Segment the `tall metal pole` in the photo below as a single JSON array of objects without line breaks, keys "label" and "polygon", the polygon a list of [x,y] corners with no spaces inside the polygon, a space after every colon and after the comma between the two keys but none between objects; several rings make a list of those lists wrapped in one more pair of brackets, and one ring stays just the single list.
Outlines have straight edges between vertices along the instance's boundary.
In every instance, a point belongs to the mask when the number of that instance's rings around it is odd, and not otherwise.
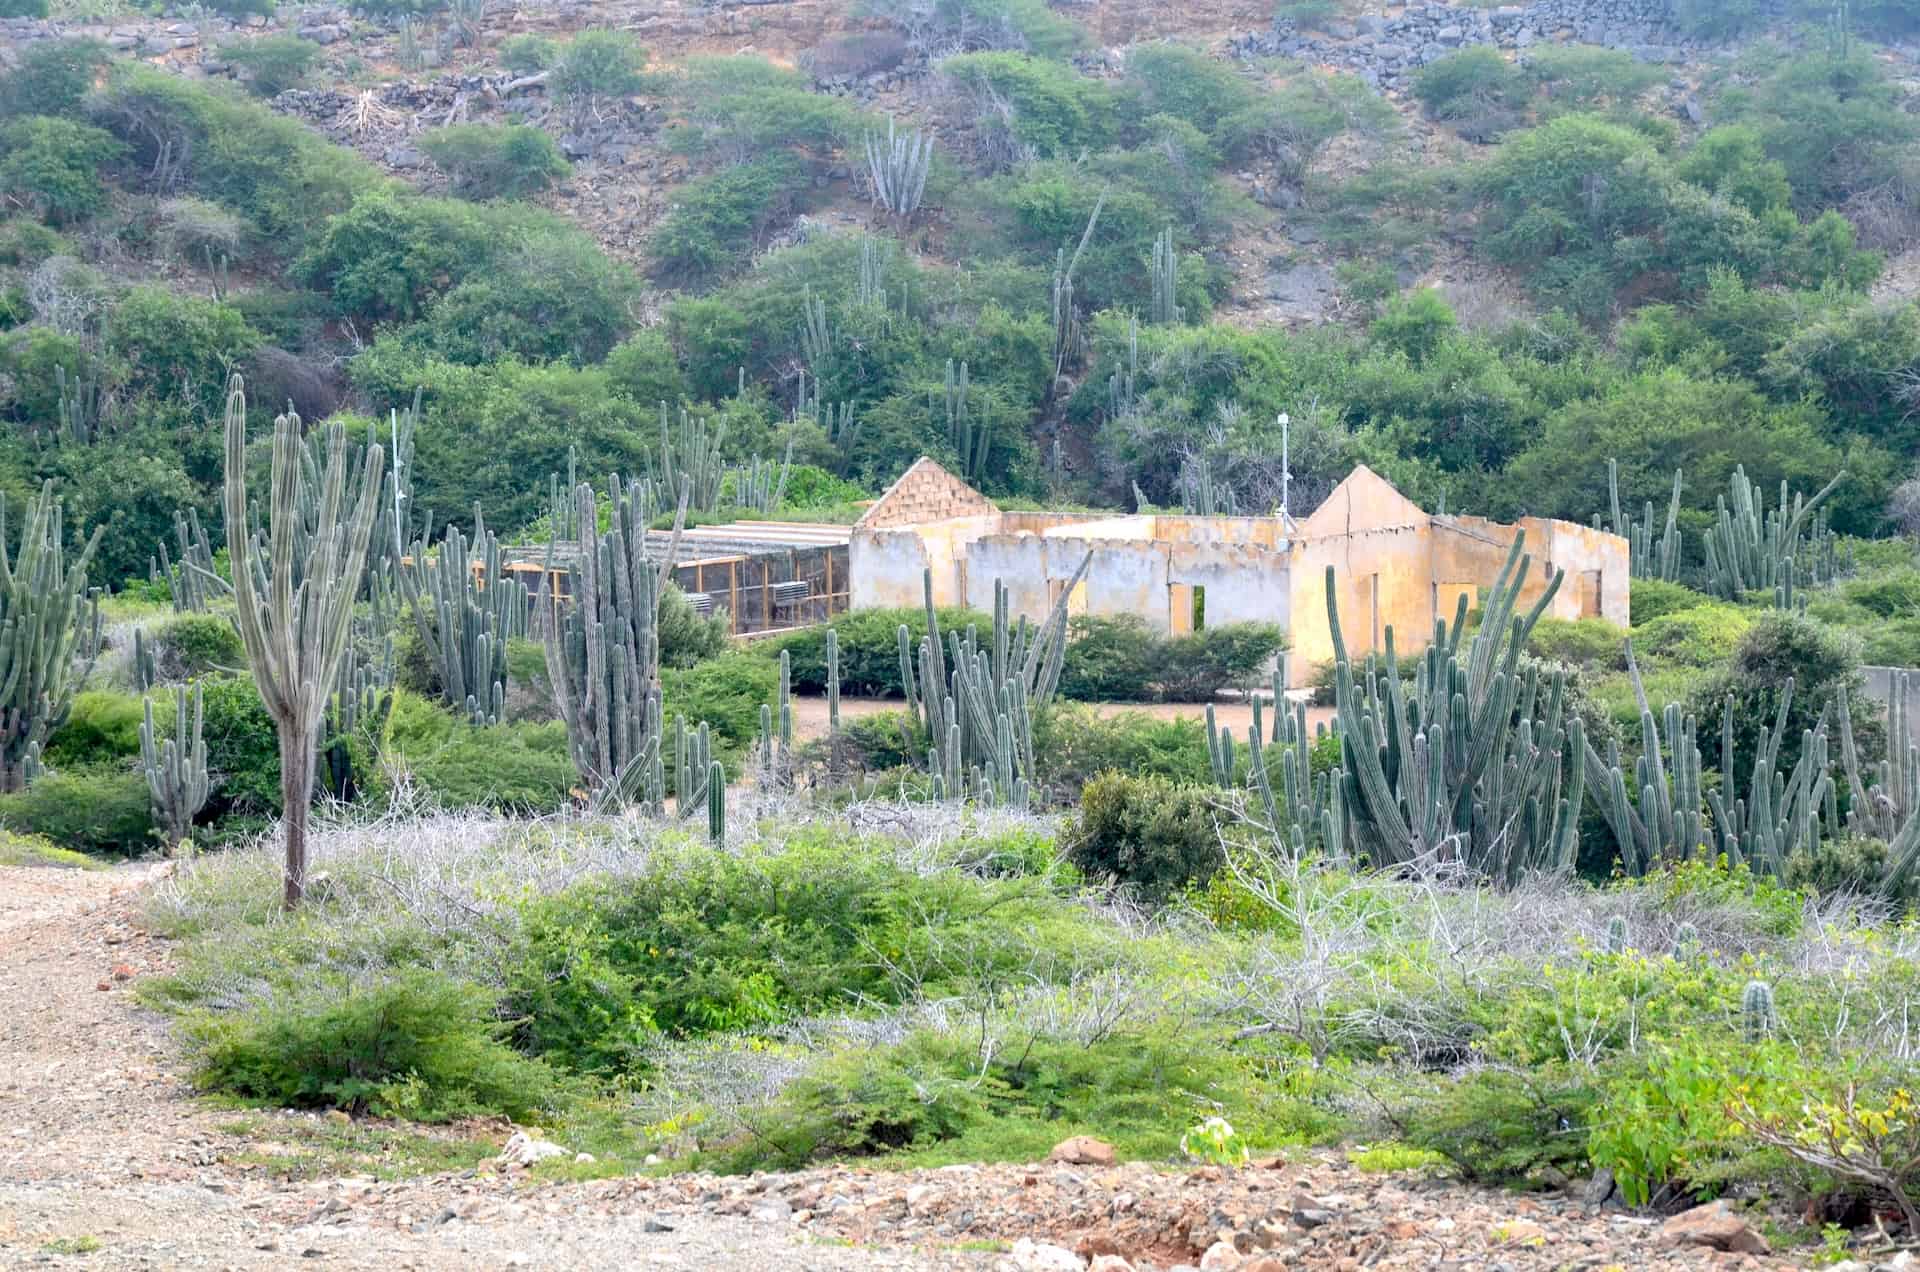
[{"label": "tall metal pole", "polygon": [[1282,496],[1280,514],[1284,529],[1291,531],[1293,527],[1290,511],[1290,484],[1291,480],[1289,451],[1290,447],[1290,416],[1283,412],[1278,415],[1278,420],[1282,433]]}]

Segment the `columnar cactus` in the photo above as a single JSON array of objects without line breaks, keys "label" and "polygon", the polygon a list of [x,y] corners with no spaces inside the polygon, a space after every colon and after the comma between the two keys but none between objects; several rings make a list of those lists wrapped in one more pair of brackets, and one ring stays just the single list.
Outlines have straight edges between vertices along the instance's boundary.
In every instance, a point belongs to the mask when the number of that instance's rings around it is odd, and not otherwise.
[{"label": "columnar cactus", "polygon": [[1714,852],[1780,879],[1792,853],[1816,846],[1822,831],[1821,811],[1824,807],[1831,819],[1830,830],[1838,831],[1827,735],[1829,709],[1824,711],[1815,728],[1803,730],[1799,757],[1789,774],[1780,774],[1779,759],[1794,687],[1792,678],[1783,685],[1774,724],[1761,730],[1745,798],[1735,798],[1734,749],[1731,698],[1723,707],[1721,771],[1725,788],[1707,795],[1713,814]]},{"label": "columnar cactus", "polygon": [[1173,245],[1173,232],[1170,224],[1154,240],[1150,264],[1151,290],[1150,321],[1156,325],[1177,324],[1182,320],[1182,311],[1176,300],[1178,257]]},{"label": "columnar cactus", "polygon": [[1611,520],[1607,528],[1610,532],[1627,538],[1630,550],[1630,574],[1636,578],[1655,578],[1668,581],[1677,580],[1682,554],[1682,534],[1677,524],[1682,488],[1682,471],[1676,468],[1673,477],[1673,487],[1663,532],[1658,542],[1653,539],[1653,503],[1647,501],[1642,518],[1637,522],[1623,513],[1619,496],[1617,460],[1608,459],[1608,472]]},{"label": "columnar cactus", "polygon": [[174,611],[180,613],[205,613],[213,600],[231,594],[232,586],[216,572],[210,541],[201,525],[197,511],[190,508],[176,511],[174,521],[179,560],[174,562],[164,539],[158,546],[158,560],[150,560],[149,580],[166,583]]},{"label": "columnar cactus", "polygon": [[1887,715],[1888,758],[1864,770],[1855,741],[1848,696],[1844,688],[1835,697],[1840,726],[1841,758],[1851,797],[1847,823],[1854,833],[1881,839],[1889,845],[1888,865],[1881,881],[1882,891],[1898,892],[1920,861],[1920,746],[1913,741],[1910,719],[1914,677],[1901,673],[1890,686]]},{"label": "columnar cactus", "polygon": [[720,507],[723,482],[726,474],[720,455],[726,432],[725,419],[692,412],[680,407],[678,429],[670,429],[667,405],[660,403],[660,457],[657,471],[660,488],[667,491],[685,491],[690,511],[713,512]]},{"label": "columnar cactus", "polygon": [[[1660,864],[1686,860],[1708,852],[1709,827],[1703,801],[1702,762],[1696,739],[1696,720],[1675,703],[1666,705],[1664,739],[1658,719],[1647,704],[1630,640],[1626,645],[1628,668],[1641,706],[1642,744],[1631,785],[1625,777],[1618,744],[1611,744],[1604,760],[1589,743],[1586,747],[1587,765],[1596,774],[1589,787],[1614,836],[1623,868],[1629,875],[1640,876]],[[1667,773],[1667,756],[1671,757],[1672,774]]]},{"label": "columnar cactus", "polygon": [[[253,677],[278,733],[285,846],[284,901],[289,909],[299,904],[305,887],[308,815],[315,775],[317,735],[347,647],[355,599],[361,583],[381,487],[384,452],[377,443],[367,446],[356,474],[351,472],[344,429],[336,424],[325,430],[325,462],[316,470],[303,439],[301,420],[292,411],[275,419],[266,524],[243,533],[249,522],[246,477],[246,411],[242,378],[232,377],[226,406],[224,503],[239,629]],[[303,504],[313,509],[311,521],[303,514]]]},{"label": "columnar cactus", "polygon": [[424,537],[414,543],[411,562],[398,569],[397,578],[414,620],[416,633],[439,674],[443,701],[479,726],[495,723],[503,713],[507,676],[507,642],[525,633],[529,603],[524,585],[504,574],[497,538],[485,527],[477,504],[472,545],[455,526],[448,526],[437,558],[429,561]]},{"label": "columnar cactus", "polygon": [[726,838],[726,778],[724,768],[720,761],[714,760],[710,764],[706,780],[706,798],[709,839],[716,846],[724,845]]},{"label": "columnar cactus", "polygon": [[1580,721],[1565,711],[1564,676],[1556,672],[1543,687],[1538,667],[1520,668],[1519,653],[1564,578],[1558,570],[1529,613],[1513,612],[1530,565],[1521,534],[1485,599],[1482,624],[1463,654],[1460,645],[1468,598],[1461,597],[1452,627],[1441,620],[1419,664],[1411,693],[1400,678],[1391,628],[1387,629],[1384,662],[1370,656],[1358,676],[1342,640],[1332,568],[1327,569],[1327,605],[1335,653],[1335,682],[1348,828],[1356,848],[1376,865],[1392,865],[1437,851],[1496,881],[1513,882],[1530,872],[1570,870],[1576,854],[1578,810],[1585,782],[1585,742]]},{"label": "columnar cactus", "polygon": [[69,562],[65,549],[61,506],[48,483],[37,496],[28,499],[16,551],[9,553],[5,499],[0,498],[0,791],[18,791],[38,772],[40,752],[49,734],[67,720],[76,687],[83,681],[101,644],[98,599],[87,590],[87,569],[102,533],[96,528],[81,551]]},{"label": "columnar cactus", "polygon": [[1625,916],[1616,915],[1610,918],[1605,929],[1604,950],[1611,955],[1624,954],[1628,948],[1629,938],[1629,927]]},{"label": "columnar cactus", "polygon": [[[203,712],[202,689],[197,683],[190,691],[184,686],[175,689],[175,726],[171,737],[161,738],[157,733],[152,698],[144,700],[144,719],[140,730],[141,758],[155,820],[163,830],[170,853],[190,834],[195,816],[205,805],[210,792],[206,747],[202,737]],[[188,713],[189,696],[192,702],[191,718]]]},{"label": "columnar cactus", "polygon": [[1847,475],[1843,470],[1810,499],[1794,494],[1789,515],[1787,484],[1782,481],[1779,504],[1770,512],[1764,508],[1764,494],[1747,478],[1743,467],[1737,467],[1730,483],[1729,495],[1719,497],[1716,524],[1706,533],[1705,547],[1709,585],[1717,596],[1736,600],[1749,590],[1773,590],[1778,607],[1791,608],[1803,535],[1810,519]]},{"label": "columnar cactus", "polygon": [[[657,618],[659,597],[668,579],[678,547],[677,529],[659,563],[649,558],[646,533],[655,503],[651,484],[623,484],[616,478],[610,482],[611,516],[608,532],[598,530],[593,490],[584,484],[574,490],[574,520],[578,529],[568,569],[567,592],[572,601],[545,623],[546,666],[578,774],[598,799],[626,800],[638,792],[644,802],[657,807],[663,798],[664,768],[661,753]],[[688,491],[681,487],[680,521],[688,505]],[[551,554],[561,552],[556,538]]]},{"label": "columnar cactus", "polygon": [[971,398],[968,364],[949,359],[946,368],[945,391],[945,417],[948,440],[957,457],[961,474],[976,483],[986,475],[992,427],[982,408],[977,416]]},{"label": "columnar cactus", "polygon": [[1775,1004],[1773,990],[1768,982],[1756,979],[1747,983],[1742,996],[1741,1011],[1743,1035],[1749,1044],[1756,1044],[1770,1037],[1776,1025]]}]

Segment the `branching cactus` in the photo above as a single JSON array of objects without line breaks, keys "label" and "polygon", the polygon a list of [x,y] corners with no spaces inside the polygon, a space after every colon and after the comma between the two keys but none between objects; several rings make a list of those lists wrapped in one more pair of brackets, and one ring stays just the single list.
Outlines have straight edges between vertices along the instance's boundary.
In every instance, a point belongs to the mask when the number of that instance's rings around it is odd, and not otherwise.
[{"label": "branching cactus", "polygon": [[[649,483],[626,484],[610,482],[611,514],[608,532],[598,530],[593,489],[583,484],[574,491],[576,539],[568,548],[567,593],[572,602],[546,622],[545,662],[577,772],[597,802],[620,802],[636,797],[656,809],[664,798],[657,620],[659,597],[670,575],[689,498],[683,485],[675,529],[659,562],[649,558],[647,534],[656,499]],[[557,539],[550,552],[557,558],[562,551]]]},{"label": "branching cactus", "polygon": [[[210,792],[206,747],[202,737],[203,709],[201,686],[196,685],[189,691],[184,685],[175,689],[175,724],[172,736],[162,739],[157,732],[152,698],[146,698],[140,735],[142,768],[148,784],[153,813],[165,836],[170,853],[191,833],[194,816],[205,806]],[[193,712],[187,711],[190,697]]]},{"label": "branching cactus", "polygon": [[1626,645],[1626,661],[1641,709],[1642,745],[1631,782],[1626,778],[1617,742],[1603,760],[1590,743],[1585,747],[1588,767],[1594,774],[1589,790],[1614,836],[1624,871],[1638,877],[1660,864],[1686,860],[1708,852],[1709,822],[1704,809],[1701,756],[1696,739],[1696,721],[1677,704],[1666,705],[1664,738],[1660,723],[1648,705],[1630,640]]},{"label": "branching cactus", "polygon": [[297,414],[290,412],[275,419],[267,523],[243,534],[234,529],[250,524],[246,480],[246,410],[242,380],[232,377],[226,406],[224,503],[239,628],[255,682],[278,734],[285,847],[284,902],[290,909],[300,904],[306,879],[308,817],[315,777],[317,736],[348,645],[354,601],[360,587],[379,497],[384,456],[379,444],[368,445],[353,473],[344,430],[338,423],[325,430],[325,461],[315,471]]},{"label": "branching cactus", "polygon": [[1850,793],[1849,826],[1854,833],[1881,839],[1889,845],[1888,864],[1880,885],[1889,895],[1900,892],[1920,861],[1920,745],[1915,744],[1911,720],[1913,676],[1901,673],[1891,682],[1886,717],[1889,757],[1869,767],[1863,767],[1855,740],[1848,696],[1843,687],[1835,699],[1840,726],[1841,758]]},{"label": "branching cactus", "polygon": [[1654,508],[1651,501],[1646,502],[1642,518],[1638,522],[1623,514],[1619,496],[1617,460],[1608,459],[1608,472],[1611,521],[1607,528],[1610,532],[1627,538],[1630,550],[1630,574],[1636,578],[1655,578],[1667,581],[1677,580],[1681,562],[1682,534],[1677,525],[1682,489],[1682,471],[1676,468],[1673,477],[1672,492],[1662,535],[1656,542],[1653,537]]},{"label": "branching cactus", "polygon": [[1538,666],[1520,667],[1520,651],[1563,580],[1559,570],[1527,614],[1514,613],[1530,564],[1521,534],[1486,596],[1481,627],[1463,652],[1460,646],[1468,601],[1462,596],[1451,628],[1441,619],[1419,663],[1411,692],[1400,677],[1391,628],[1387,629],[1384,661],[1370,657],[1357,673],[1341,636],[1333,569],[1327,571],[1327,606],[1335,656],[1335,681],[1348,827],[1356,848],[1377,866],[1392,865],[1438,852],[1495,881],[1511,883],[1532,872],[1570,870],[1576,856],[1578,812],[1585,781],[1584,735],[1579,720],[1566,713],[1564,676],[1558,672],[1543,686]]},{"label": "branching cactus", "polygon": [[1305,703],[1298,704],[1290,711],[1283,708],[1284,698],[1276,684],[1274,723],[1271,736],[1266,733],[1258,701],[1248,735],[1250,776],[1266,817],[1265,827],[1282,849],[1302,858],[1314,848],[1336,861],[1344,859],[1347,841],[1344,770],[1336,768],[1318,775],[1312,773],[1311,750],[1315,739],[1307,730]]},{"label": "branching cactus", "polygon": [[411,562],[397,570],[399,584],[414,618],[416,631],[440,678],[443,701],[479,726],[496,723],[503,711],[507,676],[507,642],[525,633],[528,605],[525,586],[504,574],[497,538],[486,529],[476,504],[474,540],[471,545],[456,527],[448,526],[437,559],[428,560],[425,539],[415,541]]},{"label": "branching cactus", "polygon": [[205,613],[214,600],[232,594],[232,585],[216,573],[212,548],[195,509],[176,510],[174,521],[179,560],[174,561],[164,540],[158,545],[158,559],[150,561],[149,580],[166,583],[175,613]]},{"label": "branching cactus", "polygon": [[1784,875],[1787,860],[1793,853],[1817,846],[1821,833],[1823,807],[1833,819],[1828,830],[1838,831],[1828,745],[1829,703],[1814,728],[1803,730],[1799,758],[1788,774],[1780,772],[1780,751],[1787,729],[1787,718],[1794,691],[1792,678],[1782,688],[1774,724],[1761,730],[1744,798],[1734,798],[1733,702],[1730,698],[1723,707],[1721,771],[1726,783],[1725,791],[1709,793],[1716,853],[1779,879]]},{"label": "branching cactus", "polygon": [[1736,467],[1728,494],[1717,499],[1717,521],[1704,538],[1708,577],[1712,591],[1722,598],[1737,599],[1750,590],[1773,590],[1778,607],[1792,607],[1798,562],[1809,520],[1847,475],[1843,470],[1810,499],[1792,494],[1790,512],[1788,486],[1782,481],[1779,505],[1767,512],[1763,492],[1747,478],[1743,467]]},{"label": "branching cactus", "polygon": [[6,502],[0,497],[0,791],[18,791],[38,772],[40,754],[50,733],[66,721],[77,686],[85,679],[101,644],[98,599],[87,590],[87,569],[102,534],[97,527],[79,553],[67,558],[61,506],[48,483],[37,496],[28,499],[16,549],[10,550]]}]

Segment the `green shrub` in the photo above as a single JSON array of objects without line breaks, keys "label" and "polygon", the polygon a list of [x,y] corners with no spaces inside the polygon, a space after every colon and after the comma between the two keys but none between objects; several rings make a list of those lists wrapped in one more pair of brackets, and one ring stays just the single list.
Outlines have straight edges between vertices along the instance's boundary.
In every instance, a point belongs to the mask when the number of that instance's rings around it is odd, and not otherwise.
[{"label": "green shrub", "polygon": [[143,699],[138,695],[94,690],[76,694],[66,722],[49,736],[43,757],[53,769],[86,768],[127,760],[140,754],[140,729],[144,719]]},{"label": "green shrub", "polygon": [[1909,566],[1881,574],[1845,581],[1840,588],[1840,594],[1846,600],[1883,618],[1910,617],[1920,613],[1920,570]]},{"label": "green shrub", "polygon": [[210,10],[237,21],[255,15],[270,17],[274,14],[276,7],[276,0],[210,0],[207,6]]},{"label": "green shrub", "polygon": [[150,794],[143,774],[116,765],[46,773],[22,791],[0,797],[0,826],[22,833],[44,836],[59,846],[85,852],[131,855],[153,847],[155,830],[150,809]]},{"label": "green shrub", "polygon": [[1611,105],[1628,105],[1665,78],[1659,67],[1639,60],[1626,50],[1587,45],[1540,44],[1528,50],[1523,70],[1527,79],[1548,87],[1552,106],[1559,111],[1585,111]]},{"label": "green shrub", "polygon": [[[903,624],[909,628],[910,648],[915,651],[915,673],[918,677],[917,651],[927,632],[925,608],[852,610],[833,617],[827,625],[810,628],[755,646],[775,661],[782,650],[789,654],[794,692],[824,693],[826,689],[825,632],[829,626],[837,633],[842,693],[851,696],[903,697],[897,630]],[[942,635],[974,627],[981,635],[991,638],[992,617],[976,611],[949,608],[937,612]]]},{"label": "green shrub", "polygon": [[1483,1069],[1454,1080],[1434,1081],[1394,1116],[1402,1138],[1410,1145],[1443,1155],[1467,1180],[1486,1185],[1542,1187],[1583,1173],[1587,1157],[1586,1128],[1601,1115],[1600,1094],[1591,1078],[1572,1070],[1551,1066],[1530,1070]]},{"label": "green shrub", "polygon": [[747,651],[732,651],[707,660],[686,669],[664,669],[661,674],[664,718],[685,717],[690,727],[705,722],[714,732],[715,757],[723,760],[730,775],[739,776],[742,755],[758,736],[761,705],[775,701],[778,685],[777,669],[762,657]]},{"label": "green shrub", "polygon": [[[1735,754],[1728,777],[1744,793],[1761,728],[1773,728],[1779,702],[1791,681],[1792,696],[1781,753],[1782,769],[1790,768],[1798,757],[1803,732],[1812,729],[1842,686],[1857,699],[1862,682],[1859,640],[1799,614],[1770,611],[1759,617],[1737,642],[1731,664],[1701,684],[1688,702],[1701,724],[1703,735],[1721,719],[1723,705],[1731,698]],[[1877,754],[1884,739],[1884,721],[1855,712],[1856,734],[1868,754]],[[1723,764],[1717,748],[1709,746],[1711,764]]]},{"label": "green shrub", "polygon": [[1902,667],[1920,666],[1920,616],[1909,616],[1904,618],[1887,620],[1868,627],[1862,634],[1862,654],[1864,662],[1871,665]]},{"label": "green shrub", "polygon": [[260,338],[233,307],[214,300],[178,294],[162,286],[143,284],[130,289],[111,312],[107,324],[107,350],[125,363],[127,388],[159,396],[181,395],[211,412],[223,401],[228,369],[259,346]]},{"label": "green shrub", "polygon": [[1221,838],[1221,824],[1232,820],[1232,812],[1215,806],[1219,794],[1200,787],[1182,786],[1158,776],[1113,772],[1091,779],[1081,791],[1079,813],[1062,834],[1059,846],[1065,859],[1089,876],[1132,886],[1151,902],[1159,902],[1185,887],[1204,886],[1225,861]]},{"label": "green shrub", "polygon": [[1475,45],[1446,55],[1422,67],[1414,78],[1413,92],[1431,118],[1466,123],[1477,140],[1489,140],[1521,121],[1518,112],[1525,99],[1523,76],[1497,49],[1484,45]]},{"label": "green shrub", "polygon": [[627,96],[641,91],[646,84],[645,69],[649,55],[628,33],[614,30],[586,30],[577,35],[562,48],[554,61],[549,86],[556,96],[577,106],[596,99]]},{"label": "green shrub", "polygon": [[1528,651],[1542,658],[1579,667],[1623,667],[1625,632],[1602,619],[1565,620],[1547,617],[1536,623],[1528,643]]},{"label": "green shrub", "polygon": [[[1880,894],[1880,884],[1888,862],[1888,845],[1882,841],[1864,836],[1845,835],[1839,838],[1821,838],[1809,847],[1793,853],[1786,860],[1783,882],[1789,887],[1810,895],[1850,894],[1871,896]],[[1920,887],[1910,872],[1905,878],[1900,893],[1887,899],[1900,903],[1910,903],[1920,892]]]},{"label": "green shrub", "polygon": [[269,35],[222,46],[219,53],[223,59],[246,73],[246,83],[251,91],[260,97],[273,97],[302,83],[319,54],[319,45],[298,36],[289,35]]},{"label": "green shrub", "polygon": [[669,584],[661,595],[657,619],[657,633],[660,650],[660,661],[663,668],[686,669],[720,654],[728,645],[728,620],[719,609],[703,618],[677,585]]},{"label": "green shrub", "polygon": [[200,614],[182,614],[166,621],[150,634],[162,679],[171,681],[197,678],[204,675],[246,673],[247,665],[244,647],[232,621],[224,615]]},{"label": "green shrub", "polygon": [[1088,702],[1135,702],[1151,696],[1161,641],[1138,616],[1079,616],[1069,619],[1068,645],[1063,657],[1059,691],[1065,699]]},{"label": "green shrub", "polygon": [[64,118],[32,114],[0,124],[0,189],[56,225],[70,224],[97,211],[105,201],[105,191],[101,181],[101,169],[125,155],[128,149],[105,130]]},{"label": "green shrub", "polygon": [[9,18],[44,18],[48,16],[48,0],[0,0],[0,19]]},{"label": "green shrub", "polygon": [[92,89],[96,71],[109,62],[111,55],[105,44],[93,38],[67,38],[29,42],[19,52],[19,60],[0,84],[0,116],[27,115],[71,116],[77,113],[86,94]]},{"label": "green shrub", "polygon": [[673,207],[655,232],[651,245],[656,275],[664,281],[692,285],[710,282],[742,264],[772,224],[782,217],[805,182],[800,161],[788,153],[775,153],[725,168],[692,181],[676,192]]},{"label": "green shrub", "polygon": [[1720,603],[1708,603],[1650,620],[1636,627],[1633,633],[1636,655],[1642,659],[1660,659],[1700,668],[1718,667],[1731,658],[1739,642],[1752,624],[1751,614],[1737,607]]},{"label": "green shrub", "polygon": [[502,65],[519,75],[532,74],[552,66],[557,59],[559,50],[553,41],[541,36],[523,34],[509,37],[501,42],[498,52]]},{"label": "green shrub", "polygon": [[428,1122],[480,1115],[502,1115],[525,1122],[548,1111],[558,1086],[545,1065],[517,1054],[500,1039],[504,1028],[494,1015],[492,994],[479,987],[424,968],[405,968],[370,980],[349,980],[335,973],[234,1013],[202,1012],[188,1019],[185,1031],[193,1061],[195,1085],[206,1090],[298,1108],[330,1108]]},{"label": "green shrub", "polygon": [[544,190],[568,174],[569,167],[549,135],[544,130],[524,125],[457,124],[424,133],[419,142],[427,154],[452,179],[454,192],[470,199],[521,198]]},{"label": "green shrub", "polygon": [[1175,702],[1209,702],[1224,688],[1249,688],[1285,644],[1285,638],[1277,624],[1237,623],[1213,626],[1167,641],[1158,653],[1154,675],[1162,699]]},{"label": "green shrub", "polygon": [[507,724],[478,727],[450,721],[451,729],[429,746],[422,746],[417,736],[412,746],[397,749],[420,789],[445,808],[484,807],[503,812],[540,814],[566,808],[578,779],[567,744],[564,726],[558,722]]},{"label": "green shrub", "polygon": [[1042,156],[1073,153],[1105,144],[1112,126],[1110,96],[1097,81],[1091,81],[1066,64],[1020,53],[1000,51],[960,54],[941,63],[939,70],[961,93],[971,94],[983,102],[977,127],[1004,131],[1007,141],[1029,147]]},{"label": "green shrub", "polygon": [[1080,967],[1121,956],[1112,943],[1071,938],[1092,933],[1071,910],[1028,879],[982,881],[951,870],[924,874],[896,862],[892,847],[850,840],[841,832],[821,828],[799,831],[783,846],[716,855],[703,844],[658,852],[642,876],[584,883],[525,903],[520,944],[506,963],[510,1005],[527,1048],[573,1070],[627,1072],[638,1062],[641,1045],[655,1036],[773,1028],[801,1013],[843,1009],[858,999],[891,1003],[916,989],[893,976],[872,951],[889,950],[894,967],[912,966],[925,992],[1025,965],[1036,939],[1076,947],[1068,962]]},{"label": "green shrub", "polygon": [[[57,254],[71,254],[66,243],[57,231],[22,213],[0,219],[0,264],[30,268]],[[18,325],[26,322],[32,313],[21,290],[17,320],[8,325]]]},{"label": "green shrub", "polygon": [[1630,585],[1630,625],[1637,627],[1650,620],[1697,606],[1711,603],[1714,598],[1678,583],[1649,578],[1634,578]]},{"label": "green shrub", "polygon": [[1040,777],[1054,799],[1074,801],[1087,781],[1110,771],[1161,776],[1180,784],[1202,785],[1212,780],[1202,721],[1194,718],[1162,719],[1137,711],[1101,715],[1081,704],[1055,702],[1038,714],[1035,723],[1035,746]]},{"label": "green shrub", "polygon": [[207,746],[209,772],[218,776],[219,786],[216,802],[219,810],[249,813],[277,813],[280,808],[280,774],[277,732],[250,676],[214,676],[203,681],[203,738]]}]

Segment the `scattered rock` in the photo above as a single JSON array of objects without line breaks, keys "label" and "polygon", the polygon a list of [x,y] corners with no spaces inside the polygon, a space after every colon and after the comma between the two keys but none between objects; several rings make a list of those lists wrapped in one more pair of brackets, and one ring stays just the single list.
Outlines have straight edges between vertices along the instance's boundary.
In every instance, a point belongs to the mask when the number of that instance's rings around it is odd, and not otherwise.
[{"label": "scattered rock", "polygon": [[1014,1245],[1010,1255],[1013,1266],[1020,1272],[1081,1272],[1086,1267],[1080,1257],[1060,1246],[1043,1242],[1036,1242],[1029,1238],[1020,1238]]},{"label": "scattered rock", "polygon": [[1239,1272],[1246,1259],[1231,1241],[1222,1240],[1210,1245],[1201,1258],[1199,1265],[1201,1272]]},{"label": "scattered rock", "polygon": [[1735,1253],[1764,1255],[1771,1252],[1768,1243],[1722,1201],[1714,1201],[1691,1209],[1669,1219],[1661,1226],[1660,1235],[1665,1243],[1676,1246],[1698,1246]]},{"label": "scattered rock", "polygon": [[1055,1145],[1046,1160],[1053,1163],[1104,1166],[1113,1165],[1117,1159],[1113,1145],[1089,1136],[1075,1136]]},{"label": "scattered rock", "polygon": [[568,1154],[568,1150],[550,1141],[535,1139],[524,1131],[516,1131],[508,1140],[496,1160],[496,1164],[504,1168],[526,1169],[539,1162]]},{"label": "scattered rock", "polygon": [[1110,1254],[1103,1254],[1095,1257],[1088,1267],[1088,1272],[1133,1272],[1133,1267],[1126,1259],[1118,1255]]}]

